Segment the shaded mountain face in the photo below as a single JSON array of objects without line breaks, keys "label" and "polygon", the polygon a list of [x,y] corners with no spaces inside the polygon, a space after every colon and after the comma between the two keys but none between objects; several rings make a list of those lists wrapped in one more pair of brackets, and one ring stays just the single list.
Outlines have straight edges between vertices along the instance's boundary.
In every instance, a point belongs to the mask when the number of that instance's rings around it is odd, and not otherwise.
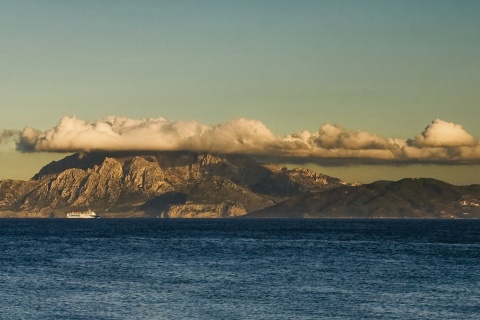
[{"label": "shaded mountain face", "polygon": [[281,203],[247,215],[249,217],[278,217],[301,218],[307,217],[314,218],[350,217],[367,218],[480,218],[480,185],[464,186],[456,186],[434,179],[404,179],[394,182],[380,181],[370,184],[355,186],[344,186],[321,192],[315,192],[293,197]]},{"label": "shaded mountain face", "polygon": [[51,216],[61,216],[72,210],[92,209],[106,216],[131,216],[133,212],[143,216],[202,217],[202,210],[210,212],[207,216],[236,216],[266,208],[295,195],[301,195],[307,192],[317,192],[340,186],[344,184],[341,180],[323,175],[304,169],[289,169],[263,165],[248,157],[237,155],[216,155],[192,152],[163,152],[143,155],[135,155],[119,153],[104,153],[74,154],[49,164],[43,168],[29,181],[16,181],[8,180],[0,181],[0,211],[21,212],[41,212]]}]

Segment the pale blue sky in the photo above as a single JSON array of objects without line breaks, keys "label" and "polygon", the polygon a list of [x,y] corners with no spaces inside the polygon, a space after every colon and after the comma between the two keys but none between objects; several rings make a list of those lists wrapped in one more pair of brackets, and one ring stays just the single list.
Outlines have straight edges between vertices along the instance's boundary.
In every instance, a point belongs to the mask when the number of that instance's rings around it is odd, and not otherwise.
[{"label": "pale blue sky", "polygon": [[53,127],[63,115],[69,115],[92,121],[110,115],[124,116],[133,118],[162,117],[173,120],[194,120],[204,123],[217,124],[239,116],[259,120],[280,136],[305,130],[316,131],[322,123],[337,123],[351,130],[363,130],[387,137],[412,138],[436,118],[460,124],[476,138],[480,138],[480,18],[480,1],[279,1],[0,1],[0,87],[2,91],[0,102],[0,129],[21,129],[27,125],[44,130]]}]

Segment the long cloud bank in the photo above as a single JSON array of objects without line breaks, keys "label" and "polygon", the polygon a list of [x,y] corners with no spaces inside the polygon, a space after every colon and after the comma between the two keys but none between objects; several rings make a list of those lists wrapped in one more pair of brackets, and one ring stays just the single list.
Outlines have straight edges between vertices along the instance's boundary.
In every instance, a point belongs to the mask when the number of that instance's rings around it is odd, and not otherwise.
[{"label": "long cloud bank", "polygon": [[385,138],[372,133],[361,131],[349,131],[337,125],[323,124],[317,132],[306,131],[281,137],[274,135],[261,121],[239,118],[217,125],[207,125],[196,122],[169,121],[163,118],[147,119],[133,119],[111,116],[99,121],[89,122],[73,117],[63,117],[58,125],[46,131],[42,131],[29,127],[20,132],[16,150],[24,152],[66,152],[119,151],[168,151],[183,150],[252,155],[273,158],[280,158],[290,161],[313,162],[334,165],[339,165],[363,163],[368,164],[380,164],[437,163],[443,164],[480,163],[480,142],[459,125],[438,119],[427,126],[425,130],[411,139]]}]

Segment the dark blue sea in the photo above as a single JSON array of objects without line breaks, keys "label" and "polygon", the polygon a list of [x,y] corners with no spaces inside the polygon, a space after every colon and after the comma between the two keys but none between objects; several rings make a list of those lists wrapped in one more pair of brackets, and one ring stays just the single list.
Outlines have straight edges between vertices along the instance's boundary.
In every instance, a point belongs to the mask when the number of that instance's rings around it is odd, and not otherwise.
[{"label": "dark blue sea", "polygon": [[0,219],[0,319],[274,319],[478,319],[480,315],[480,220],[246,220],[242,219],[200,220],[124,219]]}]

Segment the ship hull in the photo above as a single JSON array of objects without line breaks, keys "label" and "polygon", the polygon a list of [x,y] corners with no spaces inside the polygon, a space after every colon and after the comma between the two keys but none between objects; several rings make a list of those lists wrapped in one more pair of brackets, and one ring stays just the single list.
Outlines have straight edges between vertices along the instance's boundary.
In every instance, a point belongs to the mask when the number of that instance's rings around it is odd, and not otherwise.
[{"label": "ship hull", "polygon": [[99,216],[94,212],[90,210],[91,211],[79,212],[71,212],[67,213],[66,217],[72,219],[92,219],[99,218]]}]

